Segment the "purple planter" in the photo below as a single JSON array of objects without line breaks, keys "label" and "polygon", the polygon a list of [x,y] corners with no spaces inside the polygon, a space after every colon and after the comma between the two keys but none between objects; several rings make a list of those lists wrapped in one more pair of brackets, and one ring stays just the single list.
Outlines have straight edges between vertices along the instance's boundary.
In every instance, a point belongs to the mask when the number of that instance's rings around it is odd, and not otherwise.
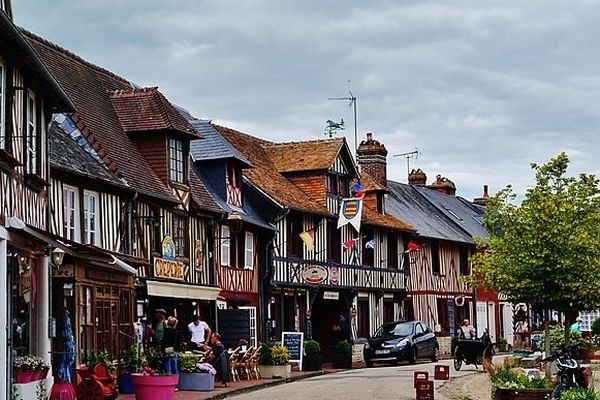
[{"label": "purple planter", "polygon": [[179,380],[179,375],[144,375],[140,373],[132,373],[132,379],[135,390],[135,396],[136,400],[172,400],[175,393],[175,388]]}]

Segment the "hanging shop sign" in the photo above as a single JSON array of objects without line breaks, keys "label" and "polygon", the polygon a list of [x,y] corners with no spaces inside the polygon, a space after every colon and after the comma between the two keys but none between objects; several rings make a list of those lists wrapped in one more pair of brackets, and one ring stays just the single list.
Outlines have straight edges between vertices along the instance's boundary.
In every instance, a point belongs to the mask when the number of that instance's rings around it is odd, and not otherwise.
[{"label": "hanging shop sign", "polygon": [[154,277],[161,278],[180,280],[184,280],[184,264],[178,261],[155,257],[154,260]]},{"label": "hanging shop sign", "polygon": [[328,272],[326,268],[322,266],[318,265],[308,265],[303,269],[302,273],[302,277],[306,282],[314,284],[318,284],[326,281],[328,276]]},{"label": "hanging shop sign", "polygon": [[176,259],[176,255],[175,246],[173,239],[168,235],[166,235],[163,239],[162,243],[161,244],[162,249],[162,253],[161,255],[163,259],[170,260],[174,260]]},{"label": "hanging shop sign", "polygon": [[196,240],[195,248],[196,266],[196,270],[198,271],[202,271],[203,269],[203,244],[201,240]]},{"label": "hanging shop sign", "polygon": [[337,266],[331,266],[329,270],[330,278],[330,284],[333,285],[338,285],[339,281],[339,270]]}]

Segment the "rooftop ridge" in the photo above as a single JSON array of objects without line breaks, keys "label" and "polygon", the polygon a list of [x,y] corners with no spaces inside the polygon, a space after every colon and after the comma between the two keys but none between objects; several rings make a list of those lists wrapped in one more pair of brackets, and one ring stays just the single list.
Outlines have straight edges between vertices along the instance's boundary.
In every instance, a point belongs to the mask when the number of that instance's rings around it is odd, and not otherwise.
[{"label": "rooftop ridge", "polygon": [[126,83],[130,85],[134,88],[136,84],[116,74],[105,68],[103,68],[84,59],[80,56],[76,54],[71,51],[64,48],[24,28],[19,26],[18,28],[23,34],[31,39],[36,41],[59,52],[64,55],[77,61],[97,71],[120,81]]},{"label": "rooftop ridge", "polygon": [[231,133],[241,135],[250,138],[250,139],[259,141],[263,145],[269,145],[275,143],[264,139],[260,138],[244,132],[231,128],[211,122],[210,123],[217,129],[221,129],[223,130]]},{"label": "rooftop ridge", "polygon": [[317,143],[330,143],[341,142],[341,143],[345,142],[345,138],[342,138],[339,137],[335,138],[318,139],[302,140],[298,141],[276,142],[271,142],[270,146],[283,146],[296,144]]}]

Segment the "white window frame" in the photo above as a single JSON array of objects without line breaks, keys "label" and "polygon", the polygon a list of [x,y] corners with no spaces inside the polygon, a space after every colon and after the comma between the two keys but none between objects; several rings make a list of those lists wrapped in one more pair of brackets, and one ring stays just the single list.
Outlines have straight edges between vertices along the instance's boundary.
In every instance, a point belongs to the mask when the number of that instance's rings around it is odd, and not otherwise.
[{"label": "white window frame", "polygon": [[5,112],[6,104],[6,73],[7,75],[6,65],[1,58],[0,60],[0,149],[7,149],[8,147],[6,142],[6,110]]},{"label": "white window frame", "polygon": [[257,347],[257,308],[254,306],[240,306],[239,309],[244,310],[248,310],[250,318],[250,337],[248,338],[249,346]]},{"label": "white window frame", "polygon": [[184,183],[185,177],[185,164],[184,149],[182,140],[177,139],[173,138],[169,138],[169,174],[171,181],[182,183]]},{"label": "white window frame", "polygon": [[[78,242],[80,241],[80,226],[79,193],[78,188],[66,185],[63,185],[62,192],[63,216],[63,225],[62,234],[64,238]],[[68,224],[70,221],[69,214],[73,213],[73,225]],[[67,196],[67,194],[73,194],[73,196]]]},{"label": "white window frame", "polygon": [[586,332],[590,332],[591,330],[591,326],[596,319],[600,317],[600,311],[598,310],[593,310],[595,311],[585,312],[580,312],[579,315],[582,319],[583,320],[581,328],[582,331]]},{"label": "white window frame", "polygon": [[[84,226],[83,243],[96,245],[100,247],[100,237],[99,214],[99,196],[97,192],[95,192],[84,190],[84,198],[83,205],[84,209],[83,216],[84,222]],[[94,230],[91,229],[91,219],[88,217],[90,213],[89,205],[90,206],[89,201],[93,199],[94,205],[93,217],[94,223]],[[94,236],[92,241],[90,237],[92,233]]]},{"label": "white window frame", "polygon": [[220,262],[221,266],[231,266],[231,248],[230,244],[231,236],[229,227],[226,225],[221,225],[221,237],[219,238],[220,244]]},{"label": "white window frame", "polygon": [[29,89],[27,92],[27,128],[25,137],[26,145],[26,152],[25,156],[26,160],[26,173],[36,174],[38,173],[37,168],[37,129],[38,125],[37,116],[37,102],[35,93]]},{"label": "white window frame", "polygon": [[244,260],[244,269],[248,269],[250,270],[254,269],[254,255],[255,251],[254,246],[254,234],[251,232],[245,231]]}]

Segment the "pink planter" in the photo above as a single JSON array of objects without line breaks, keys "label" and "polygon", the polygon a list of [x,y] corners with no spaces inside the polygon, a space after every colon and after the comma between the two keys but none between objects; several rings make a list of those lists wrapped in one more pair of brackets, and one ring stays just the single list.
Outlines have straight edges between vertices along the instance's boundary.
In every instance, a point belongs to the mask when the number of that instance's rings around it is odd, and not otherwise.
[{"label": "pink planter", "polygon": [[39,370],[35,370],[37,371],[33,371],[31,377],[31,382],[40,380],[41,375],[41,371]]},{"label": "pink planter", "polygon": [[27,383],[31,382],[32,378],[33,371],[29,370],[17,370],[16,373],[16,382],[20,384]]},{"label": "pink planter", "polygon": [[136,400],[172,400],[175,393],[175,388],[179,380],[179,375],[144,375],[140,373],[132,373],[132,380],[135,390],[135,396]]}]

